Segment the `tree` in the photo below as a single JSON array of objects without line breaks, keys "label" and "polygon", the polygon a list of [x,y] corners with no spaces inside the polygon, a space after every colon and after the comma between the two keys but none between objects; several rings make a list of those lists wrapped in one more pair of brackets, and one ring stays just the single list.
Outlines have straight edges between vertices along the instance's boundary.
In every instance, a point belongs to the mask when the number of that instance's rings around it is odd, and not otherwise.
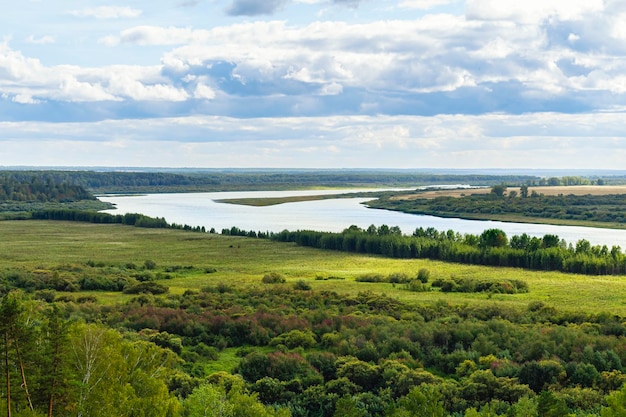
[{"label": "tree", "polygon": [[529,192],[528,185],[525,184],[520,187],[520,195],[522,198],[526,198],[529,196]]},{"label": "tree", "polygon": [[414,388],[404,397],[398,399],[398,407],[391,417],[419,417],[423,416],[434,417],[444,417],[445,411],[441,398],[441,394],[434,385],[425,384]]},{"label": "tree", "polygon": [[360,405],[354,397],[349,396],[345,396],[336,401],[335,412],[333,417],[366,417],[368,414]]},{"label": "tree", "polygon": [[47,330],[44,335],[43,346],[43,353],[40,367],[42,375],[40,386],[41,386],[41,394],[47,401],[47,413],[48,417],[52,417],[55,407],[59,403],[69,404],[74,400],[72,390],[72,386],[75,381],[75,377],[70,366],[70,355],[71,349],[69,335],[69,328],[67,323],[61,316],[61,312],[56,303],[47,313]]},{"label": "tree", "polygon": [[492,194],[498,197],[503,197],[505,194],[507,190],[507,186],[503,184],[499,184],[501,185],[496,185],[491,188],[491,194]]},{"label": "tree", "polygon": [[494,229],[486,229],[480,236],[480,241],[479,245],[484,248],[491,247],[502,247],[507,245],[508,241],[507,237],[505,232],[500,229]]},{"label": "tree", "polygon": [[175,414],[180,403],[168,391],[165,382],[169,377],[169,372],[177,355],[167,349],[161,348],[150,342],[131,342],[123,340],[119,332],[96,325],[76,324],[70,334],[72,350],[72,362],[80,382],[77,394],[77,413],[79,417],[97,416],[102,417],[125,415],[135,415],[145,417],[167,417]]},{"label": "tree", "polygon": [[7,417],[11,417],[13,401],[12,392],[14,387],[12,384],[12,370],[19,370],[19,377],[20,383],[18,385],[23,391],[27,407],[33,411],[33,406],[31,397],[28,386],[25,369],[24,352],[33,352],[34,348],[28,346],[32,339],[29,329],[25,322],[23,315],[24,309],[21,293],[14,291],[7,294],[3,297],[0,303],[0,330],[4,347],[3,351],[4,357]]},{"label": "tree", "polygon": [[626,385],[624,385],[619,391],[615,391],[605,397],[607,405],[608,406],[601,409],[601,417],[622,417],[626,416]]},{"label": "tree", "polygon": [[183,416],[188,417],[232,417],[234,407],[228,400],[224,387],[210,384],[205,384],[196,388],[189,397],[183,401]]}]

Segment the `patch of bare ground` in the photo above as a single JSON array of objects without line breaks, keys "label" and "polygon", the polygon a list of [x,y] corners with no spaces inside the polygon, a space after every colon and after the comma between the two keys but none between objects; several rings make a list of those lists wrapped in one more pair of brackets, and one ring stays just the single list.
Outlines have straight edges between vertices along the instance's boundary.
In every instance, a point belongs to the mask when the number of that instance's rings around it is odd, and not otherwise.
[{"label": "patch of bare ground", "polygon": [[[554,196],[562,194],[565,195],[599,195],[622,194],[626,194],[626,185],[606,185],[602,186],[592,185],[584,185],[580,186],[555,186],[529,187],[529,193],[535,191],[539,194]],[[480,188],[478,189],[433,190],[396,196],[391,198],[398,200],[410,200],[424,198],[433,198],[445,196],[456,197],[461,197],[476,194],[487,194],[491,192],[491,188]],[[519,187],[508,187],[507,194],[512,191],[517,192],[518,196],[520,191]]]}]

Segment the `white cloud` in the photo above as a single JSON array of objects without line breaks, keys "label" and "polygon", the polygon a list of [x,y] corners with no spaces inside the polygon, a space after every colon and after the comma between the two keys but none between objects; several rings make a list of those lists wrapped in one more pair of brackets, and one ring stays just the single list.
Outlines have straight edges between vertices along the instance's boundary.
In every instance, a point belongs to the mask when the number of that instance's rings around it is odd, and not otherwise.
[{"label": "white cloud", "polygon": [[214,90],[210,87],[206,85],[198,83],[196,87],[193,96],[197,99],[204,99],[211,100],[215,98],[216,94]]},{"label": "white cloud", "polygon": [[11,98],[12,101],[16,103],[25,104],[36,104],[40,103],[40,101],[35,99],[31,96],[22,94],[17,94]]},{"label": "white cloud", "polygon": [[343,87],[341,84],[333,82],[333,83],[328,84],[323,86],[320,90],[320,94],[323,95],[337,95],[342,93],[343,91]]},{"label": "white cloud", "polygon": [[555,18],[561,20],[579,20],[585,18],[590,13],[602,12],[604,9],[604,4],[603,0],[528,0],[522,2],[515,0],[466,0],[466,14],[469,19],[486,20],[506,20],[529,24],[536,23],[548,18]]},{"label": "white cloud", "polygon": [[144,101],[185,101],[190,95],[183,89],[171,85],[171,81],[160,74],[161,67],[144,67],[123,65],[92,69],[75,66],[43,66],[39,60],[25,57],[21,52],[13,50],[5,43],[0,45],[0,92],[16,97],[24,104],[29,96],[33,100],[54,100],[72,102],[99,101],[118,101],[125,99]]},{"label": "white cloud", "polygon": [[74,10],[67,12],[71,15],[78,17],[90,17],[98,19],[109,19],[130,18],[134,18],[138,17],[142,14],[141,10],[125,6],[100,6],[102,7],[91,8],[87,8],[79,10]]},{"label": "white cloud", "polygon": [[62,78],[58,89],[50,93],[50,97],[58,100],[79,102],[86,101],[94,101],[115,100],[114,96],[104,90],[102,86],[97,83],[82,82],[69,75]]}]

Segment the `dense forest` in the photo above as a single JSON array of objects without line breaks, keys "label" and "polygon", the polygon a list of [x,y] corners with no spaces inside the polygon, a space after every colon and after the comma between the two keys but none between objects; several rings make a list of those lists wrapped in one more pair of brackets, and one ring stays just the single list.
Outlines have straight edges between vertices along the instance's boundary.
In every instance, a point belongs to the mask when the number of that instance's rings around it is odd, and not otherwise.
[{"label": "dense forest", "polygon": [[367,203],[371,208],[381,208],[415,214],[426,214],[444,217],[479,218],[490,218],[510,215],[532,219],[550,219],[590,221],[604,223],[626,223],[626,194],[592,195],[570,195],[546,196],[533,190],[530,194],[526,193],[519,195],[515,192],[507,196],[494,194],[470,195],[461,198],[449,197],[406,199],[382,198]]}]

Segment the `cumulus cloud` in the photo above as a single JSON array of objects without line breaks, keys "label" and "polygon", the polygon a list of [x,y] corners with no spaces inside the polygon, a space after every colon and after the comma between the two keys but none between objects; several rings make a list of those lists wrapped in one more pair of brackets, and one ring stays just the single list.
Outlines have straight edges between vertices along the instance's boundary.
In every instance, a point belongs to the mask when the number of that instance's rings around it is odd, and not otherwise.
[{"label": "cumulus cloud", "polygon": [[[110,66],[97,69],[47,66],[5,46],[0,52],[0,91],[16,102],[56,100],[73,101],[161,101],[182,104],[176,110],[251,117],[257,116],[330,115],[336,112],[371,114],[417,114],[510,112],[515,113],[549,110],[567,113],[610,108],[624,102],[626,65],[621,58],[626,51],[623,29],[626,10],[617,2],[572,0],[567,6],[556,0],[532,0],[522,7],[511,0],[468,0],[465,15],[429,14],[410,19],[376,20],[353,23],[341,21],[318,21],[297,25],[287,21],[257,20],[202,29],[187,27],[144,25],[130,27],[100,39],[101,44],[126,48],[147,47],[164,50],[159,63],[149,66]],[[274,11],[287,4],[287,0],[257,2],[233,1],[230,8],[240,13]],[[432,7],[456,0],[407,0],[402,4],[413,7]],[[333,0],[299,0],[307,3],[330,4]],[[120,117],[127,108],[121,106],[111,117]]]},{"label": "cumulus cloud", "polygon": [[131,18],[136,18],[142,14],[141,10],[125,6],[100,6],[102,7],[79,9],[81,10],[74,10],[67,12],[71,15],[78,17],[89,17],[99,19],[108,19]]},{"label": "cumulus cloud", "polygon": [[162,76],[159,67],[119,66],[105,67],[97,70],[66,65],[49,67],[42,65],[39,60],[26,57],[20,52],[11,49],[6,42],[0,45],[0,91],[3,95],[13,97],[13,101],[24,103],[34,103],[45,100],[54,100],[70,102],[109,101],[120,101],[126,99],[142,101],[182,101],[190,96],[184,89],[174,86],[170,79]]}]

